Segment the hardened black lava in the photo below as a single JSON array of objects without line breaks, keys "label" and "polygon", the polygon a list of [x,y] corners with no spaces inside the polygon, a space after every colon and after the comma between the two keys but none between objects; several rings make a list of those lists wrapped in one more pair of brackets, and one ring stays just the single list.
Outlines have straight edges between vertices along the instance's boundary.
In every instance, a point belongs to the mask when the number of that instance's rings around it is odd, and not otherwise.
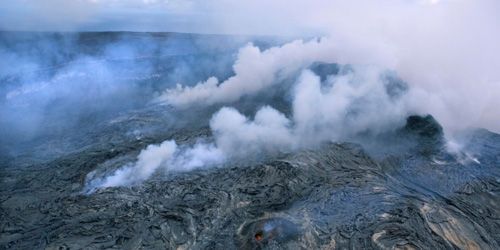
[{"label": "hardened black lava", "polygon": [[[481,129],[463,132],[463,151],[452,153],[447,150],[442,128],[432,116],[410,116],[404,124],[385,133],[375,135],[365,134],[349,142],[325,143],[317,147],[290,153],[277,154],[244,161],[232,161],[224,166],[179,173],[160,171],[139,186],[103,188],[93,193],[85,192],[86,178],[91,171],[97,174],[109,172],[135,160],[138,153],[148,145],[174,139],[179,145],[194,144],[198,138],[211,138],[208,122],[218,106],[176,111],[167,106],[145,104],[123,107],[132,97],[127,95],[116,110],[86,110],[81,113],[72,113],[64,118],[75,117],[74,123],[57,124],[50,113],[42,123],[44,132],[28,140],[23,128],[1,132],[0,163],[0,249],[500,249],[500,135]],[[135,72],[145,84],[152,80],[145,77],[167,80],[186,75],[167,75],[177,69],[168,65],[179,61],[195,69],[199,58],[206,62],[226,56],[208,55],[196,56],[197,50],[191,50],[183,54],[158,56],[157,72]],[[287,114],[291,113],[285,95],[269,91],[253,98],[245,97],[232,105],[245,114],[251,114],[264,102]],[[314,64],[310,68],[322,77],[348,70],[335,64]],[[386,89],[392,98],[397,98],[406,88],[403,82],[390,75]],[[104,43],[106,39],[116,40],[113,35],[87,33],[77,37],[81,43]],[[6,46],[20,46],[19,51],[25,51],[22,40],[26,34],[20,34],[16,41],[10,34],[0,36]],[[22,80],[6,75],[1,81],[0,91],[7,90]],[[217,70],[209,68],[198,68],[197,80]],[[118,72],[125,82],[134,68],[130,67]],[[67,102],[78,105],[70,100],[63,99],[50,104],[57,108]],[[175,34],[155,34],[152,39],[167,39]],[[177,35],[184,45],[193,38],[188,35]],[[89,45],[81,47],[81,51],[100,52]],[[140,42],[139,34],[126,34]],[[129,63],[115,58],[121,66]],[[55,57],[54,68],[61,64]],[[0,128],[10,121],[1,120]],[[221,77],[232,74],[220,71]]]},{"label": "hardened black lava", "polygon": [[[431,117],[410,117],[406,126],[392,134],[395,144],[407,140],[407,151],[373,157],[357,144],[347,143],[326,144],[314,150],[307,150],[244,166],[235,165],[226,167],[167,175],[151,179],[141,186],[102,189],[91,195],[81,194],[86,174],[111,158],[128,154],[136,154],[145,142],[136,139],[109,149],[91,148],[35,166],[20,168],[10,166],[2,168],[1,210],[1,245],[3,249],[95,249],[99,248],[190,249],[344,249],[366,249],[408,248],[423,249],[498,249],[500,239],[497,233],[500,229],[496,219],[500,217],[499,178],[500,136],[484,130],[470,131],[468,150],[475,158],[469,159],[451,155],[435,144],[441,143],[442,131]],[[180,141],[200,136],[201,130],[178,132],[174,137]],[[421,150],[431,145],[432,150]]]}]

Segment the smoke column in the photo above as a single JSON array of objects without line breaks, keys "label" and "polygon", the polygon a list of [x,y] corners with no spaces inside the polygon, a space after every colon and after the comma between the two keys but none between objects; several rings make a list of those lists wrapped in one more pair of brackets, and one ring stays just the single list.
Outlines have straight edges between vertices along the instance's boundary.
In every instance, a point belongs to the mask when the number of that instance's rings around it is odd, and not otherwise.
[{"label": "smoke column", "polygon": [[[267,33],[280,32],[270,27],[266,28],[255,22],[251,24],[244,18],[250,16],[241,12],[263,15],[274,23],[316,31],[326,35],[319,41],[304,42],[298,41],[271,50],[261,51],[251,45],[243,48],[234,67],[236,76],[219,84],[214,78],[190,88],[181,88],[167,91],[163,99],[174,105],[184,105],[201,101],[209,103],[234,101],[244,95],[249,95],[276,83],[275,78],[313,61],[332,62],[347,64],[377,65],[382,68],[394,70],[410,85],[411,105],[422,112],[432,113],[449,132],[471,126],[482,127],[499,132],[500,124],[497,119],[500,115],[496,109],[500,104],[500,72],[500,33],[497,28],[500,18],[497,11],[500,7],[498,1],[483,0],[477,1],[456,0],[430,1],[323,1],[275,1],[268,3],[261,1],[246,1],[235,3],[215,4],[212,9],[234,8],[232,17],[216,23],[222,26],[227,22],[244,30],[261,30]],[[296,28],[291,33],[306,33]]]},{"label": "smoke column", "polygon": [[[408,1],[404,0],[304,1],[231,1],[218,0],[205,4],[194,1],[193,9],[204,11],[208,29],[216,30],[224,33],[291,34],[297,36],[318,38],[298,40],[264,50],[252,44],[242,47],[233,66],[234,75],[225,80],[210,77],[193,86],[178,85],[165,91],[157,100],[169,105],[186,110],[193,106],[228,105],[246,97],[251,97],[272,89],[284,79],[298,77],[290,91],[292,111],[289,116],[265,104],[253,117],[247,117],[231,107],[224,107],[214,114],[210,123],[214,141],[174,150],[167,155],[169,159],[153,165],[154,170],[161,167],[172,170],[183,170],[220,164],[228,160],[271,152],[286,152],[316,145],[324,141],[342,140],[366,131],[378,132],[399,126],[407,115],[430,113],[443,125],[447,136],[469,127],[483,127],[499,133],[500,79],[500,35],[498,31],[500,2],[491,0],[468,1],[464,0]],[[337,63],[354,67],[351,72],[329,77],[324,81],[308,69],[314,62]],[[391,95],[382,76],[387,70],[395,72],[409,85],[407,91],[400,95]],[[143,168],[140,157],[132,168]],[[129,185],[126,180],[115,185]],[[257,22],[256,16],[265,22]],[[215,13],[229,13],[220,16]]]},{"label": "smoke column", "polygon": [[374,67],[353,67],[348,73],[330,77],[325,82],[321,82],[320,77],[309,70],[303,70],[296,82],[293,90],[292,117],[289,117],[270,106],[264,106],[258,110],[253,118],[247,117],[231,107],[224,107],[214,114],[210,121],[213,142],[199,142],[192,146],[179,147],[172,141],[166,141],[159,145],[150,145],[140,153],[136,163],[124,166],[108,176],[90,182],[87,190],[113,186],[126,186],[136,184],[149,178],[159,168],[169,171],[187,171],[197,168],[215,166],[233,160],[245,160],[257,156],[285,153],[304,148],[313,147],[323,142],[347,139],[365,131],[380,132],[402,123],[405,117],[404,98],[398,95],[391,95],[388,89],[390,83],[382,77],[384,72]]}]

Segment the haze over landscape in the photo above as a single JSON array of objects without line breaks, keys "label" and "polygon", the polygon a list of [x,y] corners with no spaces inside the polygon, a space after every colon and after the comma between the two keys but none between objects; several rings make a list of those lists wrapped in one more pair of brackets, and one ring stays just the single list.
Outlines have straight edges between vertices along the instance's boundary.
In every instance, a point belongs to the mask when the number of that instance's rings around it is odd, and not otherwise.
[{"label": "haze over landscape", "polygon": [[499,214],[500,100],[500,20],[498,0],[436,0],[272,1],[184,0],[76,0],[25,0],[0,3],[0,146],[2,235],[0,242],[2,248],[189,248],[285,249],[380,248],[402,247],[421,249],[437,248],[496,249],[500,244],[496,219]]}]

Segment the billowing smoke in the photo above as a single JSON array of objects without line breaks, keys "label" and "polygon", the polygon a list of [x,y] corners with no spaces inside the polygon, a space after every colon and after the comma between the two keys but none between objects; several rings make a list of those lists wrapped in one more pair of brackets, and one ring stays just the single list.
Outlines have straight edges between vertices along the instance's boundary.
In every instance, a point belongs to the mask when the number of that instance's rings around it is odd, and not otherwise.
[{"label": "billowing smoke", "polygon": [[303,148],[313,147],[323,142],[348,139],[362,132],[376,132],[385,131],[401,123],[405,117],[404,94],[393,88],[400,88],[404,91],[404,85],[391,86],[395,83],[384,78],[386,72],[373,67],[363,67],[348,67],[345,73],[331,76],[322,82],[319,76],[307,69],[300,74],[293,90],[292,112],[290,117],[270,106],[263,106],[255,114],[253,118],[247,117],[234,108],[224,107],[214,114],[210,122],[213,142],[199,142],[191,147],[178,148],[174,141],[167,141],[157,146],[151,145],[140,153],[136,164],[123,166],[107,177],[91,181],[86,189],[93,190],[100,187],[133,185],[151,176],[156,169],[160,168],[170,171],[186,171],[201,167],[220,165],[230,160],[247,160],[252,158],[290,152]]},{"label": "billowing smoke", "polygon": [[334,58],[323,52],[330,49],[327,42],[321,41],[316,41],[304,42],[299,40],[284,45],[280,47],[275,47],[262,51],[257,47],[251,44],[243,48],[239,51],[238,58],[233,67],[235,75],[223,82],[213,77],[192,87],[185,87],[178,85],[176,89],[169,89],[160,99],[176,106],[202,102],[204,104],[235,101],[245,95],[251,95],[256,93],[279,82],[280,78],[284,78],[298,70],[316,61],[328,62],[333,60]]},{"label": "billowing smoke", "polygon": [[[285,152],[316,145],[324,141],[344,140],[363,132],[375,133],[397,127],[408,114],[430,113],[443,125],[448,136],[459,130],[472,126],[484,127],[500,132],[498,105],[500,93],[500,36],[496,26],[500,21],[497,12],[498,2],[489,0],[473,1],[458,0],[428,1],[318,1],[244,1],[236,3],[217,1],[208,9],[231,9],[231,14],[213,23],[229,30],[238,29],[243,32],[273,33],[280,29],[293,33],[322,33],[325,37],[306,41],[298,40],[284,45],[264,50],[250,44],[240,50],[233,68],[234,76],[222,81],[213,76],[193,86],[181,86],[167,90],[157,99],[170,105],[183,108],[195,106],[232,104],[243,98],[260,95],[299,75],[290,92],[292,110],[290,114],[280,112],[269,105],[258,110],[252,119],[229,107],[224,107],[214,114],[210,123],[214,142],[209,145],[225,160],[273,152]],[[325,81],[307,69],[315,62],[349,64],[354,70],[343,74],[330,75]],[[400,93],[395,93],[383,77],[387,70],[395,72],[409,85]],[[265,26],[249,21],[248,16],[260,16],[268,21]],[[183,169],[182,165],[176,165],[175,161],[164,165],[168,169]],[[212,165],[201,160],[197,166]],[[191,153],[192,158],[202,159]]]},{"label": "billowing smoke", "polygon": [[139,154],[137,161],[134,165],[125,167],[116,171],[113,175],[109,176],[98,185],[104,187],[133,184],[143,181],[151,176],[156,169],[170,159],[177,149],[177,145],[172,141],[166,141],[159,145],[150,145]]},{"label": "billowing smoke", "polygon": [[[170,61],[160,59],[177,53],[190,54],[197,44],[183,45],[190,39],[181,39],[174,45],[157,42],[155,38],[122,42],[115,40],[97,51],[79,44],[75,50],[72,45],[83,37],[63,39],[55,45],[49,40],[37,53],[32,46],[20,46],[3,36],[0,48],[1,62],[0,77],[9,84],[0,85],[3,94],[0,106],[1,117],[9,117],[0,121],[0,128],[11,128],[14,132],[2,137],[6,141],[18,140],[19,137],[37,133],[44,122],[69,123],[67,113],[76,113],[74,124],[78,124],[83,113],[106,107],[106,113],[117,113],[123,106],[138,107],[154,100],[169,105],[181,113],[193,110],[216,110],[210,121],[211,135],[191,145],[183,145],[170,141],[143,149],[135,163],[126,165],[110,175],[97,180],[92,186],[103,187],[136,184],[150,177],[159,169],[184,171],[200,167],[219,165],[231,160],[292,151],[302,148],[313,147],[324,141],[348,140],[361,133],[378,133],[400,126],[407,115],[430,113],[443,125],[449,139],[455,132],[468,127],[483,127],[499,133],[500,79],[500,35],[498,31],[500,2],[493,0],[378,0],[327,1],[278,0],[206,1],[194,0],[179,6],[180,1],[117,1],[107,4],[96,1],[81,1],[82,6],[93,6],[72,18],[66,15],[70,28],[60,25],[62,30],[93,26],[101,30],[109,27],[112,11],[92,11],[100,6],[122,6],[115,13],[126,13],[130,6],[158,6],[184,17],[180,26],[192,31],[215,33],[284,35],[302,38],[279,46],[262,46],[257,43],[250,43],[240,49],[233,64],[232,50],[227,57],[193,57],[169,67]],[[345,69],[335,73],[321,75],[312,69],[316,63],[336,64]],[[130,24],[130,29],[158,30],[158,25]],[[289,103],[289,111],[269,99],[272,94],[282,95],[277,99]],[[394,86],[391,74],[400,78],[406,83]],[[240,103],[256,100],[250,112]],[[150,16],[155,8],[144,8],[143,16]],[[125,22],[115,26],[127,30]],[[166,22],[168,27],[175,26],[176,22]],[[174,75],[166,77],[162,73],[169,72]],[[11,4],[15,10],[22,5]],[[25,55],[38,54],[35,59]],[[90,15],[95,23],[87,20]],[[222,44],[219,40],[210,44]],[[234,65],[228,71],[226,65]],[[46,1],[57,4],[61,1]],[[66,51],[79,51],[73,54]]]},{"label": "billowing smoke", "polygon": [[[88,193],[94,192],[98,188],[135,185],[141,183],[149,178],[161,167],[168,167],[167,169],[171,171],[188,171],[196,168],[203,167],[212,166],[224,163],[226,156],[221,150],[211,143],[198,143],[191,147],[187,146],[182,147],[177,145],[175,141],[169,140],[157,145],[150,145],[140,152],[135,163],[126,165],[116,170],[112,173],[103,177],[97,178],[90,178],[84,191]],[[92,177],[95,173],[91,172],[88,177]]]},{"label": "billowing smoke", "polygon": [[[498,1],[490,0],[471,1],[463,0],[421,1],[369,1],[365,0],[345,1],[324,1],[320,0],[306,1],[240,1],[231,4],[223,0],[212,3],[211,9],[231,10],[225,18],[215,19],[216,25],[243,32],[279,33],[285,31],[295,34],[301,34],[314,32],[324,34],[328,39],[302,44],[298,42],[260,53],[250,46],[241,51],[239,64],[235,64],[235,72],[240,70],[234,78],[217,85],[213,79],[194,88],[172,91],[168,97],[170,103],[181,104],[193,99],[209,102],[224,102],[234,100],[247,91],[255,93],[258,89],[268,86],[272,80],[298,65],[312,59],[319,61],[332,61],[343,64],[368,64],[394,70],[411,86],[414,103],[423,112],[431,113],[451,131],[470,126],[483,127],[500,132],[498,118],[500,114],[495,107],[499,107],[500,83],[500,34],[497,29],[500,18],[496,11],[500,8]],[[255,16],[268,22],[251,22]],[[259,69],[256,65],[266,68],[267,72]]]}]

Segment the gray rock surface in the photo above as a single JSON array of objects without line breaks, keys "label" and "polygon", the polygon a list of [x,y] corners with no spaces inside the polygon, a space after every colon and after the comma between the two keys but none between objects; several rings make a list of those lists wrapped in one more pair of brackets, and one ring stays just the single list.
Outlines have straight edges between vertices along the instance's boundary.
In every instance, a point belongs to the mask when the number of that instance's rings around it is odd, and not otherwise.
[{"label": "gray rock surface", "polygon": [[[0,113],[19,119],[0,119],[0,132],[0,249],[500,249],[500,135],[481,129],[471,130],[462,134],[463,151],[452,153],[446,151],[442,127],[430,116],[411,116],[401,128],[382,134],[364,134],[347,142],[329,143],[297,152],[231,162],[224,166],[181,173],[157,170],[153,178],[138,186],[100,189],[88,194],[86,187],[89,175],[102,175],[133,161],[147,145],[173,139],[181,145],[192,144],[198,138],[210,138],[209,119],[221,106],[191,107],[187,110],[174,110],[170,107],[150,104],[154,94],[180,81],[189,85],[214,75],[222,79],[232,76],[233,55],[249,38],[160,33],[107,33],[49,34],[0,32],[0,47],[23,58],[37,57],[44,63],[38,72],[29,72],[35,80],[49,80],[68,65],[81,66],[75,59],[89,56],[108,63],[119,83],[131,85],[132,92],[118,91],[99,99],[63,94],[41,109],[36,101],[31,105],[1,110],[6,100],[0,99]],[[289,90],[297,79],[291,75],[273,89],[226,104],[251,117],[261,105],[269,105],[290,116]],[[309,67],[322,79],[351,70],[348,65],[314,63]],[[0,76],[0,92],[16,90],[25,81],[26,71]],[[387,94],[392,98],[398,99],[408,88],[397,76],[388,73],[385,77]],[[24,116],[39,107],[43,115],[32,135],[22,125]],[[122,42],[133,44],[130,50],[139,52],[136,58],[123,58],[104,53],[111,48],[121,48]],[[264,48],[280,42],[272,40],[255,44]],[[86,84],[86,77],[76,79]]]},{"label": "gray rock surface", "polygon": [[[234,163],[226,167],[198,170],[187,173],[160,173],[140,186],[101,189],[90,195],[83,194],[86,175],[112,159],[136,154],[145,145],[145,141],[137,140],[106,150],[93,147],[36,166],[17,168],[13,166],[1,168],[1,249],[290,249],[498,249],[500,242],[500,181],[499,174],[500,136],[484,130],[471,131],[468,135],[468,151],[475,159],[467,159],[447,153],[443,148],[442,130],[432,117],[410,117],[405,127],[387,136],[398,146],[405,140],[414,143],[397,153],[374,153],[355,143],[328,143],[314,149],[264,159],[254,163]],[[187,141],[204,133],[203,129],[173,133],[179,141]]]}]

